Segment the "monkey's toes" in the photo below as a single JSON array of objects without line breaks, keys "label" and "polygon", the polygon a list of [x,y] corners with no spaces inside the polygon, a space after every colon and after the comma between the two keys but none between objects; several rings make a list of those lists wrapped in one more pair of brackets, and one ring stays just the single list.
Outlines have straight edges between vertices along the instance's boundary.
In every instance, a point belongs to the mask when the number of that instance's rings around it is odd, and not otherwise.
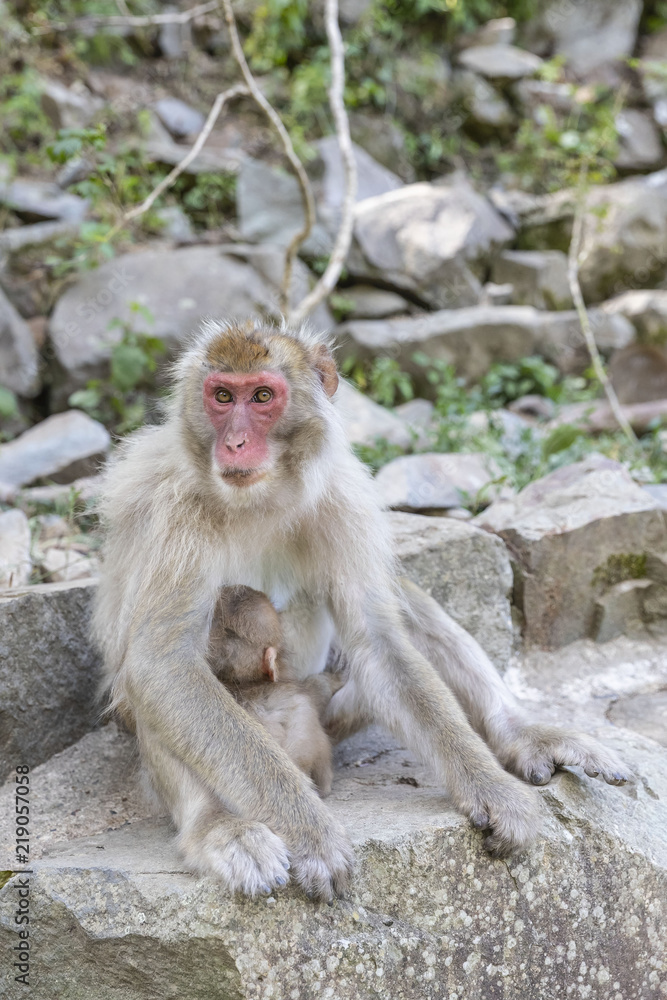
[{"label": "monkey's toes", "polygon": [[534,766],[529,775],[530,783],[537,786],[542,786],[549,783],[555,770],[555,765],[550,765],[545,763],[542,765]]}]

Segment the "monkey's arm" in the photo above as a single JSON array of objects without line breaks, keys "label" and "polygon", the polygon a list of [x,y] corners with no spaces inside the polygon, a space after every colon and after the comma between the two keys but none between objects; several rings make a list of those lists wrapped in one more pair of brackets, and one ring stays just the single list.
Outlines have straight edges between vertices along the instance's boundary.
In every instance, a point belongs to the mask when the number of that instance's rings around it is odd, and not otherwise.
[{"label": "monkey's arm", "polygon": [[[184,768],[225,808],[253,826],[263,824],[287,846],[296,880],[312,895],[328,898],[345,887],[349,874],[351,854],[345,835],[305,778],[263,726],[247,713],[212,673],[204,657],[208,603],[193,596],[205,592],[201,580],[167,582],[162,577],[158,589],[147,587],[138,603],[116,692],[132,705],[145,756],[159,786],[169,785],[170,774],[160,773],[161,761],[174,761],[178,775],[173,779],[183,786],[181,772]],[[248,874],[241,865],[238,883],[230,873],[229,857],[240,852],[242,837],[230,840],[228,823],[221,816],[217,850],[208,850],[209,864],[234,888],[247,888]],[[197,855],[196,831],[189,833],[188,848],[190,858]],[[201,834],[201,851],[215,834],[208,827]],[[275,836],[264,845],[264,853],[271,850]],[[184,816],[187,807],[177,806]],[[284,871],[282,866],[274,866],[274,871]],[[224,859],[216,866],[216,855]]]}]

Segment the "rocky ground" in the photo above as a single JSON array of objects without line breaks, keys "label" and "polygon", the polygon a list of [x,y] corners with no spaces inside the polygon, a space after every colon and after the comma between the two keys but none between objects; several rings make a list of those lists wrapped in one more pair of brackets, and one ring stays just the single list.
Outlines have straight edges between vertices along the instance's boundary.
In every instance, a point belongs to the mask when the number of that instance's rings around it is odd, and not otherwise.
[{"label": "rocky ground", "polygon": [[[123,435],[159,417],[165,366],[198,321],[207,315],[276,317],[285,248],[303,221],[300,194],[265,121],[247,99],[234,102],[177,185],[131,225],[119,223],[187,153],[217,93],[239,79],[221,17],[211,4],[183,24],[101,26],[89,17],[115,15],[127,4],[0,0],[0,781],[0,865],[15,870],[12,800],[16,763],[32,767],[33,993],[41,998],[285,997],[584,998],[639,1000],[664,995],[665,802],[667,563],[667,14],[662,3],[637,0],[497,4],[340,2],[347,53],[347,97],[359,179],[352,246],[338,287],[311,320],[332,332],[345,381],[335,397],[351,444],[373,471],[389,512],[402,568],[478,639],[518,694],[554,721],[569,721],[618,745],[636,770],[636,781],[620,791],[567,771],[542,790],[544,837],[532,851],[507,863],[493,862],[420,765],[378,731],[341,745],[332,802],[357,845],[352,896],[330,908],[307,903],[293,890],[256,902],[228,898],[216,885],[183,872],[165,819],[155,819],[140,790],[130,737],[100,719],[94,696],[99,665],[86,631],[99,563],[95,508],[101,465]],[[323,24],[314,6],[234,4],[253,70],[292,131],[314,187],[318,222],[298,256],[288,297],[294,306],[312,286],[330,254],[343,199],[341,159],[328,122]],[[636,441],[622,433],[592,368],[572,296],[567,258],[576,211],[584,219],[577,273],[595,340]],[[17,881],[10,877],[0,895],[0,932],[11,948]],[[154,0],[131,0],[127,16],[156,14]],[[10,976],[2,995],[21,995]]]}]

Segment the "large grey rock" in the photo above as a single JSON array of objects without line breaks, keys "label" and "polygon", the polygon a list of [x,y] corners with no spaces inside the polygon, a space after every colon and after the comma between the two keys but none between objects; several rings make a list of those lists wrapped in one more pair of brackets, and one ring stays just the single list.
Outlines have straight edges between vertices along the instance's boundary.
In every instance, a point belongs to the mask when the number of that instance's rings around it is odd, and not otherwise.
[{"label": "large grey rock", "polygon": [[587,300],[593,302],[602,300],[630,288],[653,287],[663,279],[667,268],[667,170],[641,177],[630,178],[615,184],[592,187],[586,198],[587,215],[585,221],[581,252],[580,282]]},{"label": "large grey rock", "polygon": [[69,87],[54,78],[45,78],[40,83],[42,89],[41,98],[42,107],[56,129],[80,129],[86,126],[96,114],[104,105],[104,101],[92,94],[79,79]]},{"label": "large grey rock", "polygon": [[401,573],[430,594],[459,624],[473,635],[498,667],[503,668],[507,665],[512,651],[514,637],[510,609],[512,575],[508,552],[500,540],[464,522],[444,517],[426,517],[416,514],[393,512],[388,514],[393,532],[395,549]]},{"label": "large grey rock", "polygon": [[[229,896],[215,881],[186,874],[165,821],[138,822],[123,784],[130,755],[114,733],[96,734],[34,774],[35,801],[44,802],[45,817],[35,808],[36,855],[30,876],[18,875],[0,892],[0,933],[4,955],[19,942],[15,917],[20,879],[30,878],[31,984],[42,1000],[152,1000],[178,996],[190,1000],[311,1000],[315,996],[344,1000],[441,1000],[452,997],[565,998],[574,982],[589,1000],[608,1000],[617,996],[653,1000],[660,983],[665,945],[665,897],[667,769],[664,748],[630,728],[610,724],[605,715],[617,695],[656,691],[667,682],[665,643],[619,641],[596,648],[581,642],[554,657],[543,653],[511,668],[511,685],[541,714],[559,722],[568,721],[615,744],[637,770],[638,779],[621,791],[565,770],[539,791],[544,815],[543,837],[532,849],[507,862],[488,860],[479,837],[448,805],[431,775],[408,753],[376,729],[358,736],[338,748],[336,778],[329,805],[349,830],[357,852],[351,895],[330,908],[310,903],[289,886],[272,896],[254,901]],[[15,1000],[27,994],[8,960],[0,968],[3,996]],[[11,839],[5,868],[17,869]],[[2,791],[2,803],[12,804],[13,783]],[[82,839],[56,844],[79,831],[88,827]],[[62,790],[62,808],[57,807],[55,790]],[[119,816],[131,821],[115,831]]]},{"label": "large grey rock", "polygon": [[21,587],[28,582],[32,567],[30,551],[30,543],[31,539],[28,519],[22,511],[17,509],[0,512],[0,592],[5,588]]},{"label": "large grey rock", "polygon": [[623,350],[614,352],[608,367],[608,374],[621,404],[635,404],[667,399],[667,349],[645,344],[634,344]]},{"label": "large grey rock", "polygon": [[457,74],[454,83],[456,92],[463,101],[464,110],[468,117],[467,125],[468,129],[483,134],[499,130],[505,130],[515,122],[515,116],[510,106],[503,96],[484,78],[470,71],[464,70]]},{"label": "large grey rock", "polygon": [[648,559],[667,554],[667,522],[657,502],[633,482],[621,464],[594,454],[586,460],[558,470],[530,484],[513,499],[495,501],[474,523],[500,535],[511,551],[515,569],[515,598],[525,617],[525,638],[547,648],[557,648],[580,637],[598,633],[599,613],[595,603],[615,585],[629,579],[653,579],[657,587],[663,587],[661,563]]},{"label": "large grey rock", "polygon": [[533,75],[542,66],[542,59],[534,54],[510,45],[492,44],[472,47],[465,49],[458,57],[459,63],[468,69],[482,76],[494,79],[514,80]]},{"label": "large grey rock", "polygon": [[429,305],[436,308],[470,305],[480,301],[481,286],[473,271],[476,267],[482,272],[494,252],[512,239],[513,232],[485,198],[477,193],[465,178],[458,177],[450,183],[434,184],[420,183],[364,201],[356,207],[354,232],[356,243],[349,261],[349,270],[360,277],[380,278],[400,289],[414,292]]},{"label": "large grey rock", "polygon": [[[390,352],[402,368],[413,375],[421,392],[427,395],[434,390],[425,377],[423,368],[414,363],[413,354],[418,351],[453,365],[458,373],[474,380],[483,376],[493,362],[518,359],[539,352],[565,372],[581,370],[589,363],[576,311],[545,313],[528,306],[477,306],[453,310],[441,310],[428,315],[381,320],[351,320],[337,328],[342,357],[349,355],[371,359],[379,353]],[[592,308],[589,315],[599,348],[606,352],[627,346],[635,336],[632,324],[619,314],[611,315]]]},{"label": "large grey rock", "polygon": [[404,421],[386,408],[376,403],[345,381],[340,380],[335,397],[335,404],[341,415],[347,439],[353,444],[373,445],[378,438],[403,448],[409,447],[412,442],[412,436]]},{"label": "large grey rock", "polygon": [[[238,142],[238,137],[226,135],[224,128],[219,131],[215,130],[207,142],[194,159],[185,167],[185,173],[195,175],[202,173],[212,173],[237,174],[247,155],[242,144]],[[187,143],[178,143],[156,115],[152,114],[148,121],[143,142],[146,157],[157,162],[175,166],[183,160],[190,147]]]},{"label": "large grey rock", "polygon": [[643,4],[640,0],[586,0],[585,4],[571,3],[566,0],[553,0],[541,9],[534,26],[543,36],[556,55],[565,56],[568,66],[579,76],[586,77],[607,64],[626,59],[633,53]]},{"label": "large grey rock", "polygon": [[476,453],[426,453],[396,458],[380,469],[376,476],[376,483],[382,499],[386,506],[392,509],[419,513],[440,512],[449,508],[468,506],[486,505],[504,493],[495,482],[502,475],[496,464],[490,457]]},{"label": "large grey rock", "polygon": [[77,478],[91,474],[104,459],[110,447],[110,435],[104,426],[79,410],[73,410],[54,415],[34,426],[12,441],[0,446],[0,483],[12,487],[21,487],[42,479],[50,479],[57,483],[70,483]]},{"label": "large grey rock", "polygon": [[[323,171],[317,188],[318,202],[318,215],[331,234],[335,233],[339,224],[345,189],[344,168],[339,144],[336,136],[328,136],[317,141],[315,145],[322,163]],[[402,188],[404,184],[399,176],[376,161],[363,149],[353,144],[353,150],[357,173],[357,184],[356,203]]]},{"label": "large grey rock", "polygon": [[68,394],[92,378],[104,377],[113,345],[121,339],[122,330],[108,326],[114,318],[136,323],[129,306],[136,301],[146,307],[154,317],[149,332],[162,339],[170,352],[178,348],[202,319],[212,316],[223,316],[241,320],[258,314],[277,313],[278,288],[238,256],[222,253],[219,247],[195,246],[176,250],[153,250],[121,256],[86,274],[59,299],[50,321],[50,337],[63,372],[58,374],[56,398],[59,403],[65,403]]},{"label": "large grey rock", "polygon": [[[298,231],[303,228],[305,217],[301,193],[296,176],[284,170],[249,158],[241,165],[237,185],[237,211],[241,236],[251,242],[264,242],[286,246]],[[303,245],[304,252],[316,255],[330,252],[338,225],[344,197],[344,175],[341,155],[336,138],[332,136],[318,141],[315,145],[320,156],[315,166],[318,175],[313,179],[318,221],[307,241]],[[377,162],[363,149],[353,144],[353,149],[357,171],[357,202],[403,187],[401,179]]]},{"label": "large grey rock", "polygon": [[89,635],[91,606],[94,590],[91,584],[65,583],[39,585],[0,595],[0,694],[2,725],[0,743],[0,776],[4,777],[19,764],[36,765],[75,741],[93,728],[98,718],[100,707],[95,698],[100,679],[98,658],[91,645]]},{"label": "large grey rock", "polygon": [[32,221],[36,219],[56,219],[68,222],[80,223],[86,215],[88,206],[87,200],[77,195],[64,192],[57,184],[34,180],[17,179],[7,184],[0,184],[0,203]]},{"label": "large grey rock", "polygon": [[622,315],[633,324],[639,340],[648,344],[667,345],[667,289],[630,289],[603,303],[600,307],[603,312]]},{"label": "large grey rock", "polygon": [[0,383],[20,395],[29,397],[37,394],[40,386],[38,363],[38,351],[31,329],[0,289]]},{"label": "large grey rock", "polygon": [[646,112],[635,109],[625,109],[617,114],[616,125],[620,142],[620,148],[615,160],[616,166],[624,170],[643,170],[656,169],[664,161],[665,151],[657,128],[651,116]]},{"label": "large grey rock", "polygon": [[20,226],[0,233],[0,258],[7,256],[10,257],[26,249],[46,245],[61,237],[74,236],[79,232],[78,223],[58,221],[49,221]]},{"label": "large grey rock", "polygon": [[[39,859],[53,844],[104,830],[115,829],[134,820],[147,818],[151,813],[149,801],[140,788],[136,747],[132,737],[119,729],[113,721],[93,731],[31,770],[30,775],[31,798],[40,805],[31,817],[30,832],[30,860]],[[0,790],[0,866],[14,854],[15,828],[14,798],[16,785],[13,774]]]},{"label": "large grey rock", "polygon": [[515,304],[530,305],[542,310],[572,309],[572,298],[569,290],[566,255],[560,251],[505,251],[493,262],[492,273],[493,281],[499,284],[510,283],[514,287],[512,300]]},{"label": "large grey rock", "polygon": [[401,296],[394,292],[388,290],[360,284],[345,288],[341,294],[348,305],[347,313],[350,318],[377,319],[395,315],[409,313],[411,305]]},{"label": "large grey rock", "polygon": [[512,17],[493,18],[486,22],[471,35],[464,35],[460,40],[464,47],[498,45],[513,45],[516,31],[516,20]]},{"label": "large grey rock", "polygon": [[205,116],[200,112],[178,98],[166,97],[157,101],[154,107],[159,119],[172,136],[177,139],[199,133],[205,123]]}]

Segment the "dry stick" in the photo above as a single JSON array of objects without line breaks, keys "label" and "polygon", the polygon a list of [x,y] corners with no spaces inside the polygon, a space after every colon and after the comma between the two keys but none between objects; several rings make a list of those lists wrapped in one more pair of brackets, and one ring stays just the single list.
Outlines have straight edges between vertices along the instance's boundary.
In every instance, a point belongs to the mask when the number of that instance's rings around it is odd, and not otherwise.
[{"label": "dry stick", "polygon": [[146,27],[171,23],[184,24],[198,16],[217,10],[220,0],[210,0],[210,2],[199,5],[182,12],[175,11],[162,14],[141,16],[125,15],[96,16],[92,15],[74,19],[68,22],[53,22],[47,26],[35,29],[34,34],[45,34],[55,31],[60,32],[91,27]]},{"label": "dry stick", "polygon": [[584,200],[586,169],[584,164],[581,172],[578,202],[574,218],[573,230],[568,257],[568,274],[569,286],[595,373],[603,388],[608,400],[611,410],[619,425],[631,443],[636,444],[638,439],[624,413],[614,389],[608,377],[596,343],[584,301],[579,280],[579,259],[582,245],[584,225]]},{"label": "dry stick", "polygon": [[122,228],[125,223],[142,215],[151,207],[159,196],[172,185],[178,177],[196,157],[201,150],[209,136],[222,109],[227,102],[236,97],[249,94],[245,85],[239,84],[218,94],[203,126],[193,145],[185,156],[174,168],[156,187],[141,204],[127,211],[104,239],[109,240]]},{"label": "dry stick", "polygon": [[315,221],[315,208],[312,190],[305,169],[296,154],[289,134],[278,114],[261,92],[249,69],[241,44],[231,3],[231,0],[221,0],[232,44],[233,54],[240,68],[250,94],[265,113],[278,133],[285,153],[298,179],[305,209],[306,219],[303,229],[294,236],[287,247],[280,302],[280,310],[287,314],[289,306],[289,291],[294,260],[299,246],[309,236]]},{"label": "dry stick", "polygon": [[357,171],[344,102],[345,67],[344,58],[344,47],[338,21],[338,0],[326,0],[326,29],[329,42],[331,66],[331,86],[329,92],[329,102],[333,115],[343,164],[345,181],[345,192],[341,213],[341,218],[333,250],[324,273],[311,291],[291,313],[290,321],[296,325],[302,322],[333,289],[337,282],[350,247],[353,229],[353,213],[357,190]]}]

